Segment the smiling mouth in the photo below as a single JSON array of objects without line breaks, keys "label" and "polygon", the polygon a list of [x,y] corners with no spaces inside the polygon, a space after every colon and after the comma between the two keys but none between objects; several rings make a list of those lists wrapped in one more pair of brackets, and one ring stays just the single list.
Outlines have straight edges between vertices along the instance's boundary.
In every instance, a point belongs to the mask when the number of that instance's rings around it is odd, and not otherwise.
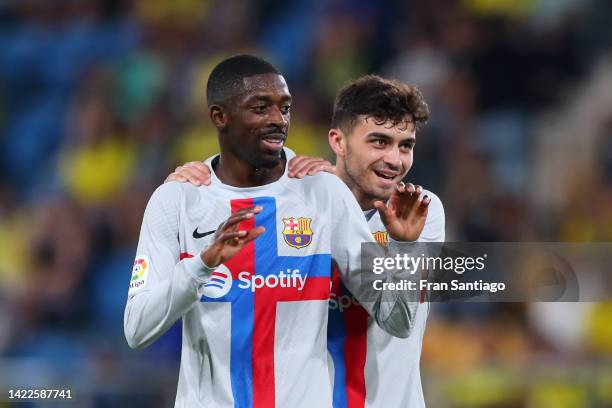
[{"label": "smiling mouth", "polygon": [[269,149],[275,151],[281,150],[283,146],[286,139],[286,136],[282,134],[274,134],[272,135],[268,135],[261,137],[261,141],[263,145],[264,145]]},{"label": "smiling mouth", "polygon": [[285,140],[285,137],[267,136],[265,137],[263,137],[262,140],[263,140],[270,143],[279,144],[283,144]]},{"label": "smiling mouth", "polygon": [[390,181],[394,180],[398,175],[398,174],[391,175],[385,174],[381,172],[374,170],[374,173],[380,178]]}]

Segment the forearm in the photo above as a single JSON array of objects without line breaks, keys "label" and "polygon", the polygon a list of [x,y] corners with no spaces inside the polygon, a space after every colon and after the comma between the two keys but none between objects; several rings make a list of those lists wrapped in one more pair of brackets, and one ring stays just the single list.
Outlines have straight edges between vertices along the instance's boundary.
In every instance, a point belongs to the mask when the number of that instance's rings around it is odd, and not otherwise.
[{"label": "forearm", "polygon": [[199,256],[181,261],[175,265],[170,275],[170,279],[164,280],[151,287],[137,291],[129,297],[124,316],[124,331],[129,346],[133,348],[144,348],[151,344],[166,331],[180,318],[199,302],[198,288],[207,281],[213,271],[204,265]]}]

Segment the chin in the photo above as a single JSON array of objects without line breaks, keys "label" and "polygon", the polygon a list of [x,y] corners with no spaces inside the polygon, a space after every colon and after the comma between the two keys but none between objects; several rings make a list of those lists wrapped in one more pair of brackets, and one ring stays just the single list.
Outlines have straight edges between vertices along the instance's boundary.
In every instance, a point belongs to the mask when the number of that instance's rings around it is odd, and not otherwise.
[{"label": "chin", "polygon": [[280,153],[278,154],[263,154],[256,157],[254,164],[256,168],[268,168],[268,169],[276,167],[280,163],[281,159]]},{"label": "chin", "polygon": [[368,196],[372,197],[377,200],[383,201],[383,202],[388,200],[391,196],[393,192],[393,189],[377,188],[379,187],[376,188],[362,189]]},{"label": "chin", "polygon": [[372,196],[376,197],[378,199],[383,201],[387,201],[391,196],[392,195],[395,188],[396,187],[387,188],[379,187],[381,188],[377,188],[371,192]]},{"label": "chin", "polygon": [[255,168],[271,169],[277,166],[281,160],[281,152],[272,152],[263,150],[259,148],[254,148],[250,149],[240,149],[238,154],[242,159]]}]

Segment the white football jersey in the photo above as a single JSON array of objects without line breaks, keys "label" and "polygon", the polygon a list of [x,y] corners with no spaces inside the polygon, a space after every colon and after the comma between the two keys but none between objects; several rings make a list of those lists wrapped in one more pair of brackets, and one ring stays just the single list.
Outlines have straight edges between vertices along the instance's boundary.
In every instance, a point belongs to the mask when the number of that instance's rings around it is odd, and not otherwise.
[{"label": "white football jersey", "polygon": [[[328,348],[332,362],[331,366],[331,376],[334,386],[333,408],[358,407],[397,407],[420,408],[425,407],[419,367],[422,344],[430,304],[426,301],[425,294],[421,293],[421,304],[417,310],[414,325],[408,338],[399,338],[391,336],[379,328],[369,317],[367,311],[357,304],[335,274],[333,281],[328,330]],[[436,195],[428,191],[424,191],[431,199],[425,226],[418,240],[422,242],[443,242],[445,238],[445,219],[443,205]],[[371,232],[377,241],[382,244],[387,242],[387,233],[377,210],[365,212]]]},{"label": "white football jersey", "polygon": [[[216,175],[213,157],[207,163],[211,169],[212,182],[208,187],[172,182],[160,186],[151,197],[144,215],[124,319],[125,335],[131,347],[138,348],[151,344],[181,317],[183,326],[182,353],[175,407],[328,407],[332,405],[332,387],[330,382],[326,344],[332,257],[339,266],[339,273],[344,284],[356,294],[361,284],[361,243],[374,241],[362,212],[347,186],[334,175],[322,173],[300,180],[287,178],[287,170],[279,180],[263,186],[239,188],[223,184]],[[215,268],[206,268],[199,255],[203,248],[213,240],[215,230],[237,209],[258,205],[263,207],[262,212],[241,223],[241,228],[266,227],[265,233],[245,246],[235,258]],[[359,299],[380,326],[394,335],[407,336],[412,326],[419,305],[400,292],[381,293],[387,299]],[[285,156],[288,161],[294,154],[285,148]]]}]

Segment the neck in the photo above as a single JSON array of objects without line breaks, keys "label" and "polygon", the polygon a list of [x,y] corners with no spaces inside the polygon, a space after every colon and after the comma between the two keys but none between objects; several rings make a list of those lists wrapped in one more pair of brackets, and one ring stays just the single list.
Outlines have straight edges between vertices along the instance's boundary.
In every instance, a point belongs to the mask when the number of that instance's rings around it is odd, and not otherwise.
[{"label": "neck", "polygon": [[378,200],[377,198],[368,194],[363,191],[352,177],[346,171],[343,164],[342,166],[337,160],[336,166],[337,168],[337,176],[347,185],[357,201],[363,211],[374,209],[374,202]]},{"label": "neck", "polygon": [[278,180],[284,173],[286,161],[284,154],[276,167],[269,168],[257,167],[245,161],[230,151],[222,151],[217,165],[214,169],[217,176],[222,183],[232,186],[241,188],[259,186],[271,183]]}]

